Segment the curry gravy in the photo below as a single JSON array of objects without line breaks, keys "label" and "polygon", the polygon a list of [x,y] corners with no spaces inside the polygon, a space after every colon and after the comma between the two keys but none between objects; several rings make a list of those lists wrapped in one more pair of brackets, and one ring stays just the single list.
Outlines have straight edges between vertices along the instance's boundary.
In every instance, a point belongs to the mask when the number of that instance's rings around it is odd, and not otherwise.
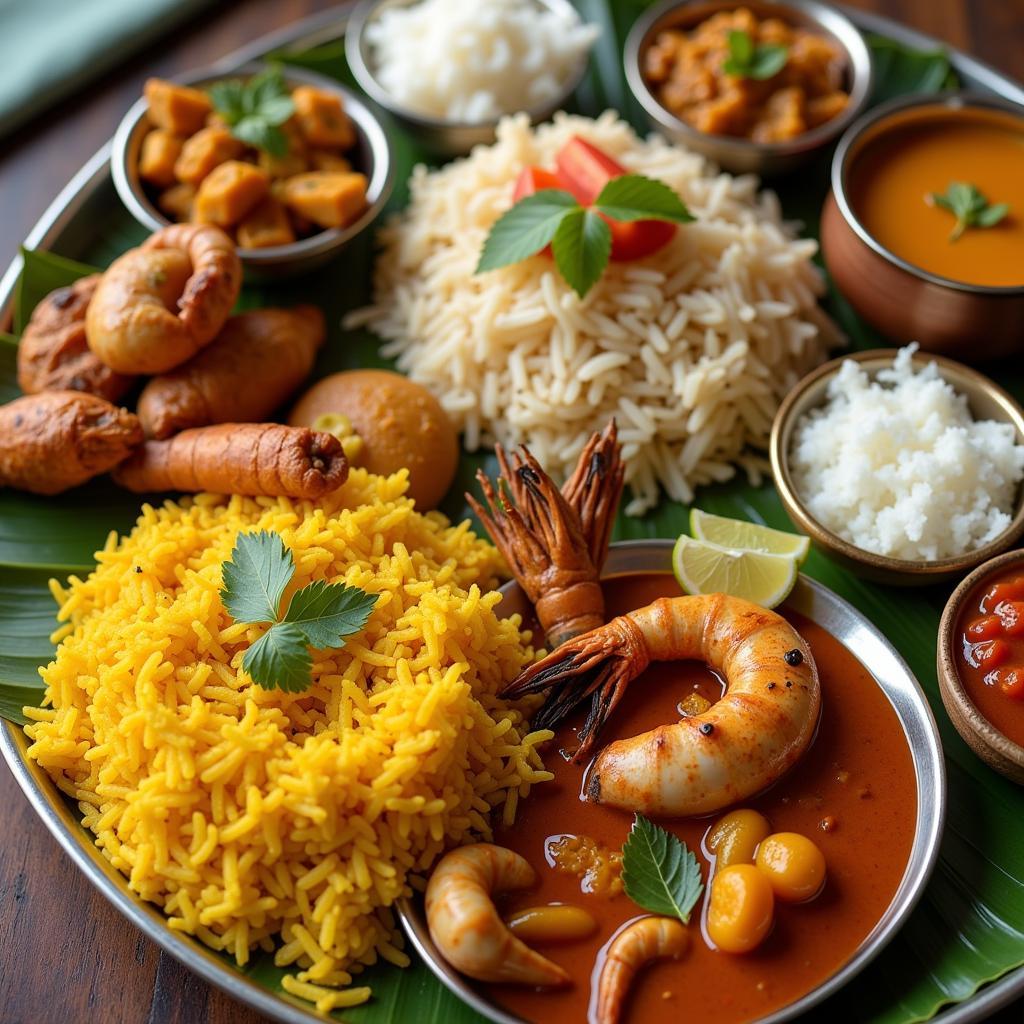
[{"label": "curry gravy", "polygon": [[[830,976],[848,960],[888,907],[904,874],[914,835],[917,800],[912,759],[895,712],[869,673],[835,638],[800,615],[786,615],[811,646],[822,680],[823,714],[814,745],[787,777],[762,795],[743,803],[766,815],[774,831],[800,831],[819,845],[827,861],[827,886],[818,898],[802,906],[776,903],[775,928],[757,952],[735,956],[710,949],[701,931],[707,887],[690,920],[690,949],[680,960],[657,963],[638,977],[626,1012],[628,1022],[684,1020],[689,1024],[735,1024],[756,1019],[801,997]],[[509,986],[487,986],[491,998],[528,1021],[578,1024],[587,1020],[592,972],[606,943],[620,926],[644,912],[623,894],[610,898],[581,892],[578,878],[551,869],[544,858],[547,837],[567,833],[587,834],[612,849],[620,849],[631,825],[631,815],[578,800],[585,767],[566,763],[557,747],[572,743],[571,729],[566,725],[544,756],[556,779],[536,787],[520,805],[515,827],[498,832],[494,841],[520,852],[539,873],[537,888],[498,899],[501,912],[552,902],[571,903],[585,908],[600,921],[597,935],[577,943],[536,947],[570,972],[575,984],[568,990],[543,992]],[[722,694],[722,682],[704,666],[693,662],[655,663],[631,685],[598,743],[628,737],[677,718],[676,704],[694,689],[713,701]],[[680,591],[671,574],[619,577],[604,585],[609,618]],[[718,815],[702,819],[660,820],[696,853],[707,882],[708,859],[701,842]]]},{"label": "curry gravy", "polygon": [[[849,197],[854,213],[868,233],[891,253],[932,274],[967,284],[1004,287],[1024,286],[1024,118],[973,108],[957,110],[933,108],[893,117],[865,147],[849,167]],[[945,193],[952,181],[974,184],[991,204],[1009,203],[1009,213],[993,228],[969,227],[957,240],[950,239],[957,217],[936,205],[927,197]]]}]

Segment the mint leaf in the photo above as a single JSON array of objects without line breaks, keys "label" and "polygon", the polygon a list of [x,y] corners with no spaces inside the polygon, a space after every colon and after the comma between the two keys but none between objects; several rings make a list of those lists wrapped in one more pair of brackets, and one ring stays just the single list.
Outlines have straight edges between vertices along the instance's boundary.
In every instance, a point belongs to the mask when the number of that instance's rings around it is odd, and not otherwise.
[{"label": "mint leaf", "polygon": [[754,43],[749,33],[743,30],[733,30],[728,33],[727,41],[731,59],[741,65],[745,65],[750,62],[754,54]]},{"label": "mint leaf", "polygon": [[653,913],[676,917],[684,924],[689,923],[690,915],[704,888],[700,868],[695,856],[681,840],[637,813],[629,835],[623,847],[622,880],[626,895],[644,909]]},{"label": "mint leaf", "polygon": [[236,138],[250,145],[263,150],[275,157],[284,157],[288,151],[288,141],[283,132],[277,127],[266,122],[263,118],[256,115],[248,115],[233,126],[232,133]]},{"label": "mint leaf", "polygon": [[750,64],[746,77],[756,80],[766,80],[773,77],[782,70],[788,59],[788,49],[782,45],[761,45],[756,48],[754,56]]},{"label": "mint leaf", "polygon": [[537,253],[551,242],[564,218],[571,211],[580,209],[574,197],[566,191],[546,188],[521,199],[493,224],[486,240],[475,272],[479,273],[516,263]]},{"label": "mint leaf", "polygon": [[281,597],[295,571],[293,556],[277,533],[261,531],[254,533],[241,533],[237,536],[230,561],[224,563],[222,598],[225,607],[235,621],[245,623],[277,622]]},{"label": "mint leaf", "polygon": [[990,227],[996,225],[1006,216],[1009,211],[1009,204],[1005,203],[999,203],[987,207],[976,214],[976,225],[983,227]]},{"label": "mint leaf", "polygon": [[610,229],[605,221],[593,210],[578,207],[566,213],[559,225],[552,241],[552,249],[557,267],[565,280],[582,299],[604,271],[610,257],[612,238]]},{"label": "mint leaf", "polygon": [[338,646],[346,638],[363,629],[376,603],[376,596],[358,588],[324,581],[316,581],[294,593],[283,622],[296,626],[302,632],[309,644],[318,649],[326,649]]},{"label": "mint leaf", "polygon": [[224,80],[209,87],[208,93],[215,110],[231,129],[234,136],[244,142],[280,158],[288,153],[288,139],[278,127],[293,115],[295,108],[280,68],[276,67],[256,75],[247,82],[237,79]]},{"label": "mint leaf", "polygon": [[240,80],[230,79],[214,83],[207,91],[214,109],[224,120],[229,126],[233,125],[246,114],[245,84]]},{"label": "mint leaf", "polygon": [[691,222],[695,219],[675,191],[662,182],[637,174],[628,174],[610,180],[602,189],[593,206],[606,216],[616,221],[659,220],[681,223]]},{"label": "mint leaf", "polygon": [[311,682],[312,659],[304,632],[295,624],[284,622],[272,625],[268,631],[249,647],[243,658],[242,666],[255,683],[266,689],[277,687],[288,692],[300,692],[308,688]]},{"label": "mint leaf", "polygon": [[950,241],[956,241],[968,227],[985,228],[995,226],[1006,216],[1010,208],[1008,203],[990,204],[984,194],[973,184],[953,181],[949,184],[945,194],[933,193],[925,197],[926,202],[952,213],[957,219],[950,236]]},{"label": "mint leaf", "polygon": [[783,69],[788,59],[788,49],[785,45],[771,44],[755,45],[751,35],[743,30],[734,30],[729,32],[728,38],[729,56],[723,64],[723,71],[733,76],[758,80],[764,80],[772,77]]}]

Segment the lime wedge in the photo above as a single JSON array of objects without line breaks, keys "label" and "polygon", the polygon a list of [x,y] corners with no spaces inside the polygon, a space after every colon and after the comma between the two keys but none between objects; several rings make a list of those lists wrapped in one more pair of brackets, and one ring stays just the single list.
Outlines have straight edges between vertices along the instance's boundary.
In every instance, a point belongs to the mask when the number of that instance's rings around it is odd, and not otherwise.
[{"label": "lime wedge", "polygon": [[777,530],[750,522],[715,515],[693,508],[690,517],[690,531],[693,538],[726,548],[760,552],[770,554],[795,556],[799,564],[803,563],[810,549],[810,541],[808,537]]},{"label": "lime wedge", "polygon": [[778,554],[732,549],[681,535],[674,546],[672,559],[673,571],[681,587],[687,594],[705,594],[722,592],[742,598],[767,608],[774,608],[788,596],[797,580],[799,563],[796,554]]}]

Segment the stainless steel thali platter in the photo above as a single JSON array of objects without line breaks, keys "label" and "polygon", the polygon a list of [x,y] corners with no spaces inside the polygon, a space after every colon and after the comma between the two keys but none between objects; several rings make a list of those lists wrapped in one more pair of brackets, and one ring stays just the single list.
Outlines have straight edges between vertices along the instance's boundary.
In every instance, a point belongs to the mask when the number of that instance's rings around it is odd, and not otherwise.
[{"label": "stainless steel thali platter", "polygon": [[[802,614],[833,635],[858,658],[875,679],[897,714],[911,753],[917,787],[917,815],[914,840],[904,876],[886,912],[842,968],[802,998],[759,1020],[756,1024],[776,1024],[795,1019],[841,989],[881,951],[907,917],[923,891],[938,856],[944,818],[946,794],[944,762],[937,727],[927,699],[908,665],[882,633],[858,610],[823,585],[802,574],[784,606]],[[412,944],[441,982],[462,999],[497,1024],[527,1024],[523,1020],[494,1005],[441,958],[430,937],[419,900],[402,903],[399,915]],[[611,547],[603,575],[606,579],[638,573],[669,573],[673,543],[669,540],[615,542]],[[496,610],[503,616],[530,611],[524,593],[516,583],[503,586],[504,599]]]},{"label": "stainless steel thali platter", "polygon": [[[802,577],[791,598],[794,607],[809,615],[848,644],[855,638],[857,652],[883,685],[907,730],[911,721],[925,747],[915,755],[919,791],[918,828],[911,860],[895,901],[850,963],[816,991],[764,1021],[790,1020],[839,988],[880,951],[911,910],[937,854],[942,817],[943,766],[935,728],[923,696],[905,664],[885,638],[848,604],[814,581]],[[212,984],[271,1019],[289,1024],[325,1020],[314,1009],[278,996],[191,937],[170,930],[160,909],[137,898],[83,830],[76,812],[43,771],[26,757],[27,741],[19,726],[0,722],[0,751],[36,813],[86,877],[120,913],[172,956]],[[110,172],[110,142],[93,155],[50,205],[24,241],[26,249],[55,250],[72,259],[82,256],[105,213],[118,203]],[[859,28],[919,49],[944,49],[965,85],[1024,105],[1024,89],[991,67],[930,37],[880,16],[842,7]],[[342,38],[352,3],[342,3],[256,40],[219,61],[214,70],[227,74],[249,61],[281,49],[303,49]],[[979,994],[933,1018],[942,1024],[973,1024],[1024,993],[1024,967],[987,986]],[[10,329],[22,261],[19,255],[0,278],[0,329]],[[634,570],[653,550],[663,551],[663,541],[617,546],[611,566],[618,572]],[[441,979],[481,1012],[492,1014],[461,978]],[[934,791],[925,822],[921,796],[925,765],[930,763]],[[423,954],[425,930],[409,927],[412,943]],[[506,1016],[491,1019],[514,1021]]]}]

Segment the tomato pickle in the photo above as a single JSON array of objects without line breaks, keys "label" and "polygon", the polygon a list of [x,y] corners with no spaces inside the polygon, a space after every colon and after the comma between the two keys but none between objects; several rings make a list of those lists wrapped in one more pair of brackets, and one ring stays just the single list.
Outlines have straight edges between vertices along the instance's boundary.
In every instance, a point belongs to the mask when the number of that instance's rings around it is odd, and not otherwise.
[{"label": "tomato pickle", "polygon": [[967,602],[957,626],[958,673],[966,691],[981,713],[998,730],[1018,744],[1024,744],[1024,572],[1016,567],[981,582]]}]

